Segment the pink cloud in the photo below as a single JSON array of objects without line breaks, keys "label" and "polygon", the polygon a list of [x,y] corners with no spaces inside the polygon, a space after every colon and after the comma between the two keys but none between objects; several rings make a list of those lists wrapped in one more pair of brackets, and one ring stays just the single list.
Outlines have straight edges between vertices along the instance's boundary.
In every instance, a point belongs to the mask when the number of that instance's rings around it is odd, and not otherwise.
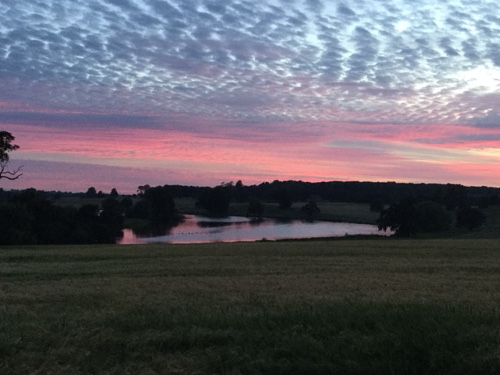
[{"label": "pink cloud", "polygon": [[[37,187],[54,190],[82,190],[91,184],[102,190],[114,187],[133,193],[138,185],[175,183],[201,185],[241,179],[247,184],[289,179],[312,181],[338,180],[430,182],[498,185],[493,163],[500,160],[499,156],[468,155],[464,150],[499,146],[497,139],[488,140],[489,135],[499,133],[494,129],[478,129],[463,125],[424,124],[410,127],[400,124],[368,124],[325,122],[298,123],[284,122],[244,125],[194,117],[191,124],[184,119],[173,128],[165,119],[165,125],[157,128],[117,127],[72,127],[13,124],[9,127],[21,148],[12,158],[24,159],[26,167],[24,177],[11,186]],[[42,170],[36,169],[37,163],[45,163]]]}]

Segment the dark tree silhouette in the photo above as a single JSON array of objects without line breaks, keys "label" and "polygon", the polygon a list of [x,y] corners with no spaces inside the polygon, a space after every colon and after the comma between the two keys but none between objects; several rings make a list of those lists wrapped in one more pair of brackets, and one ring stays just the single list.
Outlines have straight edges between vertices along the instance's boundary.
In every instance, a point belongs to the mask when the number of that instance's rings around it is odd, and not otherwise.
[{"label": "dark tree silhouette", "polygon": [[469,206],[460,206],[457,211],[457,215],[456,226],[464,228],[471,230],[475,229],[481,226],[485,221],[486,217],[479,209],[473,208]]},{"label": "dark tree silhouette", "polygon": [[197,206],[203,208],[207,210],[210,216],[223,216],[227,215],[232,198],[232,191],[234,187],[231,183],[223,183],[223,184],[207,190],[200,195],[197,202]]},{"label": "dark tree silhouette", "polygon": [[464,186],[455,184],[447,184],[444,194],[444,202],[443,202],[447,210],[452,210],[458,207],[465,206],[468,204],[467,199],[467,190]]},{"label": "dark tree silhouette", "polygon": [[319,209],[315,200],[311,199],[308,203],[301,208],[301,211],[306,214],[306,215],[308,219],[312,219],[316,214],[320,213],[320,209]]},{"label": "dark tree silhouette", "polygon": [[254,198],[250,198],[247,210],[247,216],[259,219],[263,219],[264,207],[260,200]]},{"label": "dark tree silhouette", "polygon": [[102,209],[99,215],[103,223],[102,228],[101,234],[103,242],[107,239],[109,239],[109,242],[113,242],[116,238],[122,236],[122,231],[124,220],[123,216],[124,212],[123,207],[119,201],[113,197],[108,197],[102,201],[101,206]]},{"label": "dark tree silhouette", "polygon": [[394,231],[397,236],[408,237],[414,236],[419,233],[425,233],[445,231],[449,228],[451,221],[450,215],[444,206],[432,201],[425,201],[417,202],[414,197],[408,197],[392,205],[388,208],[381,211],[378,221],[379,230],[385,231],[389,228]]},{"label": "dark tree silhouette", "polygon": [[144,185],[138,186],[137,193],[139,195],[144,195],[148,189],[149,190],[151,188],[149,184]]},{"label": "dark tree silhouette", "polygon": [[244,186],[241,180],[238,180],[234,187],[234,197],[236,201],[240,203],[244,202],[247,198],[245,194],[244,187]]},{"label": "dark tree silhouette", "polygon": [[146,190],[144,194],[144,198],[149,204],[149,210],[150,220],[156,222],[169,222],[173,221],[177,219],[178,215],[175,205],[175,202],[170,193],[168,187],[162,186],[159,186],[151,188],[151,187]]},{"label": "dark tree silhouette", "polygon": [[88,198],[95,198],[97,196],[97,192],[95,188],[96,187],[90,187],[85,194],[85,197]]},{"label": "dark tree silhouette", "polygon": [[293,198],[292,193],[289,188],[284,188],[277,192],[276,195],[277,196],[280,209],[285,210],[287,210],[291,208],[293,203]]},{"label": "dark tree silhouette", "polygon": [[8,164],[9,160],[9,152],[19,149],[19,145],[12,144],[15,138],[12,134],[6,131],[0,131],[0,179],[4,178],[10,180],[15,180],[19,178],[22,174],[21,172],[22,166],[15,169],[11,171],[7,169]]},{"label": "dark tree silhouette", "polygon": [[377,222],[379,230],[383,230],[386,231],[389,227],[397,236],[408,237],[416,235],[417,231],[417,221],[415,205],[415,199],[412,197],[406,197],[398,203],[390,205],[390,207],[381,211],[380,216]]},{"label": "dark tree silhouette", "polygon": [[415,207],[418,231],[426,233],[429,232],[438,232],[447,230],[450,226],[452,220],[450,215],[444,206],[432,201],[423,201],[416,204]]}]

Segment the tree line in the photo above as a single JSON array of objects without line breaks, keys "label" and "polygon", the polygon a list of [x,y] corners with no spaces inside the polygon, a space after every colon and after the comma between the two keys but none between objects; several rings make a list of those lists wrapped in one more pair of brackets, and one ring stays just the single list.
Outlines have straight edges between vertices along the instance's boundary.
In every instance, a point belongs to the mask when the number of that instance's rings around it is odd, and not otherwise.
[{"label": "tree line", "polygon": [[[500,205],[500,189],[487,187],[467,187],[456,184],[430,184],[355,182],[331,182],[311,183],[299,181],[276,181],[258,185],[246,186],[240,181],[236,182],[223,183],[214,187],[199,187],[176,185],[166,185],[162,188],[174,197],[179,198],[191,197],[196,199],[196,207],[205,209],[208,216],[227,216],[231,202],[248,203],[247,216],[260,218],[265,215],[263,202],[273,202],[284,210],[290,209],[292,205],[301,202],[301,210],[307,218],[313,218],[319,211],[317,203],[323,201],[362,203],[369,204],[372,211],[379,212],[378,226],[380,230],[393,230],[397,236],[414,236],[420,233],[442,232],[451,228],[452,223],[461,230],[473,230],[479,227],[485,222],[486,218],[481,209],[494,205]],[[139,186],[139,192],[143,193],[149,189],[149,185]]]},{"label": "tree line", "polygon": [[[196,199],[196,206],[212,216],[225,216],[233,202],[247,203],[247,216],[263,218],[265,203],[273,202],[286,211],[299,202],[306,217],[313,217],[319,210],[317,203],[334,197],[343,202],[370,203],[370,209],[381,213],[377,223],[381,231],[390,229],[400,236],[413,236],[419,233],[445,231],[454,222],[457,226],[471,231],[484,223],[485,217],[478,207],[499,204],[498,195],[500,188],[473,188],[450,184],[442,185],[349,182],[341,183],[311,183],[296,181],[277,181],[247,187],[240,181],[235,183],[223,183],[214,187],[199,187],[176,185],[168,185],[152,187],[148,185],[139,186],[136,194],[120,196],[114,188],[109,194],[99,193],[92,187],[85,193],[44,192],[31,189],[20,191],[0,191],[0,244],[22,244],[113,243],[121,236],[125,219],[140,219],[152,225],[174,225],[182,219],[176,207],[174,198],[190,197]],[[81,198],[103,198],[94,203],[84,203],[79,207],[58,205],[57,200],[63,196],[75,196]],[[379,194],[375,196],[372,189]],[[477,203],[474,208],[471,202]]]},{"label": "tree line", "polygon": [[[174,198],[190,197],[196,199],[196,207],[206,210],[208,216],[227,216],[231,202],[248,203],[247,215],[258,219],[264,216],[264,202],[276,202],[282,210],[290,209],[295,202],[303,202],[301,210],[309,219],[319,212],[317,201],[364,203],[369,204],[371,209],[381,213],[377,223],[380,230],[392,229],[399,236],[412,236],[422,232],[434,232],[446,230],[453,221],[460,227],[472,230],[483,224],[486,216],[477,208],[485,208],[491,205],[500,205],[500,189],[488,187],[467,187],[456,184],[421,184],[386,182],[343,182],[337,181],[313,183],[300,181],[276,181],[246,186],[240,180],[209,187],[170,185],[152,187],[146,184],[138,187],[136,199],[127,195],[120,200],[116,188],[108,195],[91,187],[79,196],[85,198],[102,198],[99,205],[86,203],[79,207],[65,207],[55,204],[53,200],[70,193],[53,192],[48,193],[30,189],[19,192],[6,192],[0,189],[0,244],[96,243],[113,243],[121,234],[125,219],[139,219],[155,225],[172,225],[182,219],[176,209]],[[8,132],[0,130],[0,179],[14,180],[22,176],[21,167],[13,170],[8,170],[9,153],[18,149],[18,145],[12,144],[15,138]]]},{"label": "tree line", "polygon": [[[137,198],[130,196],[120,196],[114,188],[110,194],[93,194],[93,188],[89,189],[91,194],[77,194],[39,191],[33,188],[20,191],[5,191],[0,188],[0,245],[27,244],[78,244],[113,243],[122,237],[125,220],[130,219],[140,219],[151,225],[174,225],[183,218],[176,210],[174,199],[166,187],[158,186],[147,190]],[[64,205],[59,204],[59,200],[62,196],[77,198],[83,203]],[[99,203],[86,203],[87,197],[89,202]],[[96,200],[89,198],[102,198]]]},{"label": "tree line", "polygon": [[0,245],[26,244],[80,244],[103,243],[115,243],[117,238],[122,235],[123,221],[123,207],[115,198],[109,197],[103,200],[100,205],[94,204],[84,204],[79,207],[57,205],[50,199],[46,193],[35,189],[28,189],[17,192],[6,192],[0,189]]},{"label": "tree line", "polygon": [[242,202],[252,199],[277,202],[285,206],[291,202],[307,202],[312,196],[324,201],[374,204],[378,201],[386,205],[394,204],[407,197],[413,197],[418,201],[429,200],[434,201],[448,208],[463,205],[477,206],[485,208],[492,205],[500,205],[500,188],[495,188],[483,186],[477,187],[469,187],[457,184],[436,184],[414,183],[341,181],[319,182],[315,183],[299,181],[280,181],[266,182],[256,185],[244,185],[241,180],[236,182],[222,183],[215,187],[207,187],[176,185],[164,185],[174,198],[191,197],[197,199],[205,195],[210,194],[213,189],[226,189],[226,193],[230,195],[233,201]]}]

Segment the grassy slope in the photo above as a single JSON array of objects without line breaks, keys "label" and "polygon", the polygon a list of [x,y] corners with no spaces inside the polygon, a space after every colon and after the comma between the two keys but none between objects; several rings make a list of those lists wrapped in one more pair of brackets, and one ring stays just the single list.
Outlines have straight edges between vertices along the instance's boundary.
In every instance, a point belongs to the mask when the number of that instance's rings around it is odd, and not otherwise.
[{"label": "grassy slope", "polygon": [[375,241],[344,241],[278,242],[187,245],[33,247],[0,249],[0,374],[50,373],[54,374],[217,373],[235,374],[338,373],[346,374],[413,373],[493,374],[500,372],[500,246],[496,240],[433,240],[409,241],[384,239]]}]

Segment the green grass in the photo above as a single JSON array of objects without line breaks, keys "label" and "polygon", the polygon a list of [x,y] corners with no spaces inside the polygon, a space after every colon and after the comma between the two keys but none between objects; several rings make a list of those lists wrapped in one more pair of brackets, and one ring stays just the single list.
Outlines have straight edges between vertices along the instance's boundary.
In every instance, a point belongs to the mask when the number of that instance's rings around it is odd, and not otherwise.
[{"label": "green grass", "polygon": [[272,242],[184,245],[20,247],[0,249],[0,374],[6,374],[319,374],[379,374],[500,374],[500,246],[496,240],[429,240],[413,241],[382,239],[375,241],[348,241]]}]

